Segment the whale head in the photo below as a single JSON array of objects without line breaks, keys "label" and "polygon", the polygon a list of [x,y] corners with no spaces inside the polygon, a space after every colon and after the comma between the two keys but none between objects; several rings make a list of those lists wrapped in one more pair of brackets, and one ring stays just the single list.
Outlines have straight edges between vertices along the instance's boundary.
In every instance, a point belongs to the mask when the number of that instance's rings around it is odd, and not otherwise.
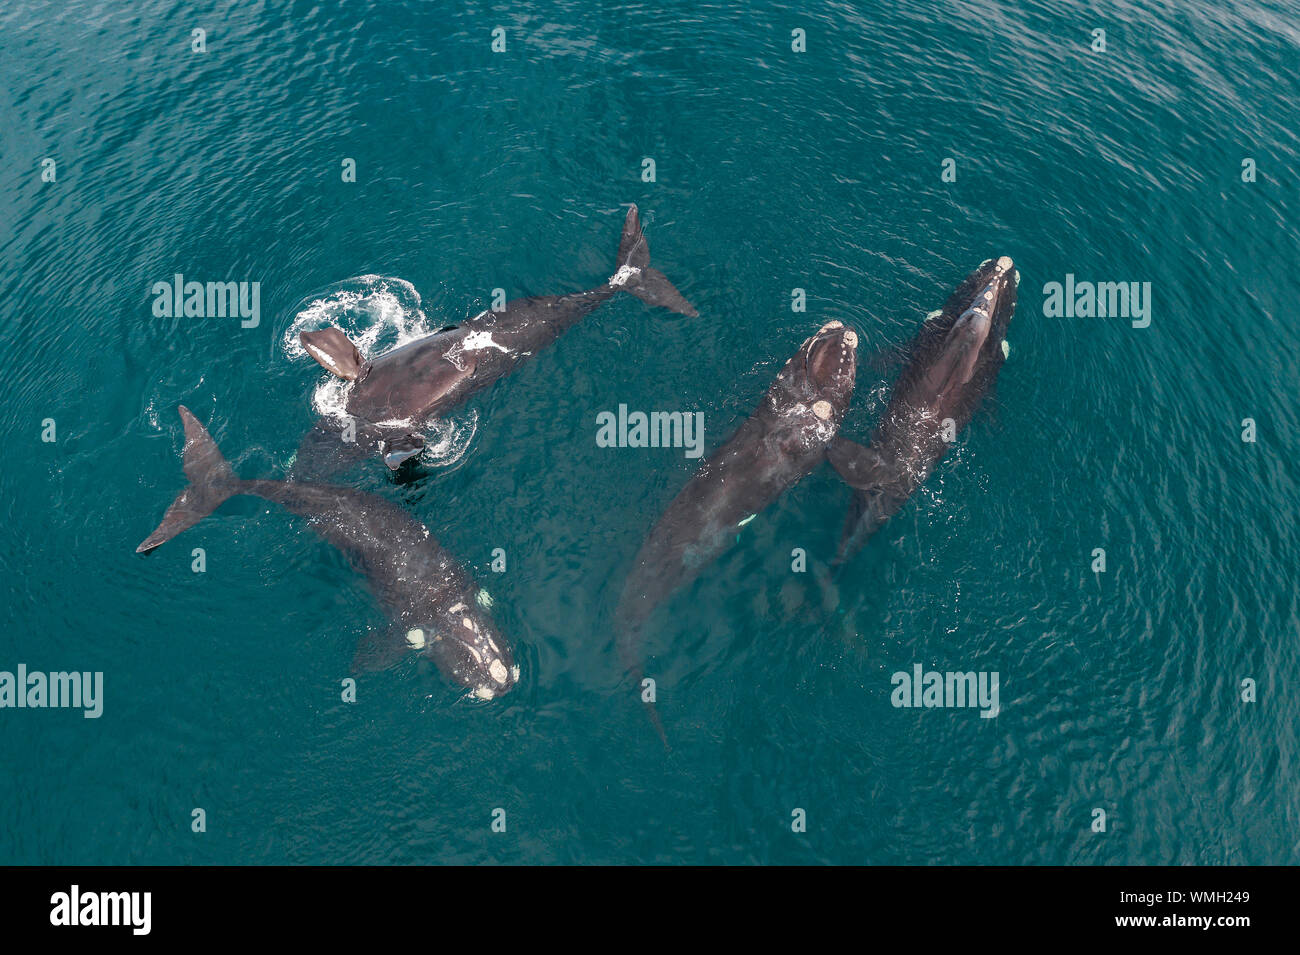
[{"label": "whale head", "polygon": [[[411,649],[421,651],[432,660],[449,680],[469,689],[475,697],[486,700],[502,695],[512,689],[519,679],[519,669],[514,661],[511,646],[483,610],[483,600],[467,597],[456,602],[427,620],[416,624],[407,631],[406,640]],[[478,598],[486,597],[486,592],[479,591]]]},{"label": "whale head", "polygon": [[800,351],[788,365],[786,370],[791,373],[791,383],[796,391],[818,419],[838,426],[851,399],[856,377],[856,350],[858,338],[855,332],[838,321],[831,321],[806,341]]},{"label": "whale head", "polygon": [[936,396],[953,394],[962,391],[972,380],[994,374],[1006,356],[1002,345],[1015,305],[1018,274],[1010,257],[1002,256],[986,261],[966,278],[944,307],[937,331],[943,335],[942,348],[927,369],[924,381],[929,392]]},{"label": "whale head", "polygon": [[1015,309],[1019,274],[1011,258],[1004,255],[985,262],[967,277],[945,307],[945,313],[958,315],[952,330],[972,341],[978,341],[981,357],[1003,359],[1002,344]]}]

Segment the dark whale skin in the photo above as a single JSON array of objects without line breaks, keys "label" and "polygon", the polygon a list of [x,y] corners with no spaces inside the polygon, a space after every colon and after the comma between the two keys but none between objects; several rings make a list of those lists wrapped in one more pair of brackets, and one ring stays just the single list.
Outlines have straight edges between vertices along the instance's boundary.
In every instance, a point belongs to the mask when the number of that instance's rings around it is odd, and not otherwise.
[{"label": "dark whale skin", "polygon": [[148,552],[195,524],[232,496],[253,495],[277,503],[306,520],[313,531],[342,552],[362,575],[389,620],[389,626],[364,638],[354,661],[354,670],[378,668],[392,664],[409,651],[419,651],[434,661],[447,679],[472,691],[478,697],[487,700],[511,690],[519,678],[511,646],[485,611],[491,601],[450,553],[442,547],[423,524],[404,509],[373,494],[349,488],[303,482],[238,479],[206,431],[186,408],[179,408],[187,437],[182,459],[190,484],[180,492],[156,530],[138,546],[137,552]]},{"label": "dark whale skin", "polygon": [[323,480],[352,462],[377,453],[394,469],[424,446],[422,424],[456,408],[473,394],[486,388],[550,345],[599,306],[620,292],[626,292],[650,304],[691,318],[699,315],[663,274],[650,266],[649,248],[634,204],[625,218],[614,274],[597,288],[577,293],[510,300],[501,311],[484,311],[457,326],[421,338],[367,361],[342,331],[334,327],[300,334],[302,347],[328,371],[354,382],[346,396],[345,412],[355,425],[355,441],[342,441],[343,422],[329,417],[320,419],[300,444],[294,466],[295,478]]},{"label": "dark whale skin", "polygon": [[[1016,305],[1018,274],[1010,257],[987,261],[963,280],[937,315],[928,318],[908,348],[909,360],[892,389],[890,400],[866,448],[841,435],[832,442],[827,459],[854,490],[836,560],[839,565],[851,557],[913,495],[953,444],[943,439],[946,427],[955,435],[965,428],[993,385],[1005,360],[1003,341]],[[991,290],[993,301],[984,303],[986,316],[977,314],[981,296]]]},{"label": "dark whale skin", "polygon": [[[776,500],[783,492],[820,465],[849,405],[855,381],[857,335],[838,322],[831,322],[809,338],[783,368],[757,408],[722,446],[707,458],[659,518],[641,546],[622,591],[615,617],[620,660],[639,682],[642,669],[641,633],[646,620],[671,594],[690,583],[715,558],[734,543],[738,527]],[[662,736],[662,729],[652,709],[651,714]]]}]

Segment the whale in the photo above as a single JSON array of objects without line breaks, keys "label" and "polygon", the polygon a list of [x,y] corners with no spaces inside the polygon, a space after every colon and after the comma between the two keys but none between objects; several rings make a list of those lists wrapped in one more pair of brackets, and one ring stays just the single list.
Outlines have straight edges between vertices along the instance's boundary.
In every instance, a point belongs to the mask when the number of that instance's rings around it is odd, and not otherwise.
[{"label": "whale", "polygon": [[432,660],[447,679],[485,701],[508,692],[520,678],[511,645],[497,629],[487,611],[492,600],[418,520],[399,507],[375,495],[348,488],[306,482],[239,479],[201,423],[182,405],[179,410],[184,429],[183,469],[189,482],[168,508],[159,526],[137,547],[137,553],[147,553],[203,519],[233,495],[253,495],[278,504],[306,520],[311,528],[363,571],[369,587],[388,618],[388,625],[363,637],[353,660],[352,672],[383,669],[413,650]]},{"label": "whale", "polygon": [[461,323],[413,341],[368,360],[342,330],[334,327],[300,333],[299,340],[306,352],[329,372],[352,383],[347,393],[344,411],[351,429],[337,419],[321,418],[303,441],[294,460],[294,475],[308,479],[326,477],[355,460],[377,454],[393,471],[424,447],[425,437],[419,429],[425,423],[449,411],[505,375],[549,345],[589,313],[622,291],[647,303],[692,318],[699,313],[650,262],[649,247],[634,203],[626,215],[613,275],[598,287],[573,294],[540,296],[511,300],[499,311],[486,310]]},{"label": "whale", "polygon": [[[738,530],[821,464],[849,405],[855,385],[857,334],[838,321],[831,321],[806,340],[782,368],[756,409],[722,445],[706,458],[649,531],[634,560],[623,587],[615,615],[618,650],[624,668],[639,686],[643,677],[642,635],[647,619],[669,596],[692,581],[737,539]],[[667,743],[661,721],[652,706],[648,711],[660,737]]]},{"label": "whale", "polygon": [[889,402],[866,446],[838,434],[826,453],[829,462],[853,491],[834,565],[841,568],[889,518],[899,511],[949,450],[994,385],[1009,351],[1005,336],[1015,308],[1019,275],[1010,256],[988,260],[964,279],[942,307],[928,317],[906,351],[907,362],[892,389]]}]

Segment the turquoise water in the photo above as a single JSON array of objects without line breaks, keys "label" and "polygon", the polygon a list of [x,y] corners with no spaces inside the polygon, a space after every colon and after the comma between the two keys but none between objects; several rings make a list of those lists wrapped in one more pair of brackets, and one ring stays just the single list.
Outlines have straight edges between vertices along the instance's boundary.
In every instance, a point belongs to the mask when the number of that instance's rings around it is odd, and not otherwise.
[{"label": "turquoise water", "polygon": [[[1290,2],[1071,5],[1067,3],[595,4],[105,4],[76,1],[0,9],[0,351],[5,369],[1,669],[103,671],[104,715],[92,721],[71,710],[0,710],[0,861],[22,863],[832,862],[897,863],[1295,863],[1300,861],[1297,459],[1300,11]],[[583,290],[609,277],[625,202],[640,204],[656,263],[701,311],[689,321],[621,296],[444,423],[416,478],[399,484],[372,466],[348,480],[411,509],[490,591],[524,673],[514,693],[487,704],[468,701],[417,661],[359,680],[356,704],[339,696],[357,638],[383,621],[361,578],[295,516],[245,497],[147,558],[132,553],[182,486],[178,403],[195,410],[243,476],[280,477],[329,392],[318,366],[289,346],[295,330],[337,321],[378,349],[481,311],[499,287],[510,297]],[[612,614],[631,555],[697,464],[678,451],[597,448],[595,413],[618,408],[703,411],[711,449],[745,418],[799,342],[828,319],[846,321],[861,337],[858,388],[844,433],[866,439],[898,371],[889,354],[973,267],[1000,253],[1013,256],[1023,278],[998,391],[919,494],[835,581],[824,583],[849,493],[824,466],[743,529],[736,546],[658,616],[648,646],[672,753],[660,746],[616,660]],[[892,707],[891,674],[924,668],[1000,673],[1001,713]],[[197,280],[260,282],[260,320],[154,317],[151,286],[178,273]],[[1044,316],[1042,287],[1065,278],[1152,283],[1152,322]],[[791,573],[793,547],[807,549],[811,571]],[[791,288],[807,290],[807,312],[791,312]],[[193,28],[206,27],[206,53],[190,52]],[[493,548],[507,552],[507,572],[490,572]],[[1092,29],[1107,30],[1107,51],[1091,52]]]}]

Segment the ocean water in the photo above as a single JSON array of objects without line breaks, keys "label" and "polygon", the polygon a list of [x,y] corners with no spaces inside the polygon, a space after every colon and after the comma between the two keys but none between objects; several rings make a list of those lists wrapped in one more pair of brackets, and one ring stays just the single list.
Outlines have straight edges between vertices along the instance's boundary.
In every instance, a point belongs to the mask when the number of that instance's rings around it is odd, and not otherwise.
[{"label": "ocean water", "polygon": [[[4,367],[0,669],[102,671],[103,711],[0,709],[0,863],[1300,863],[1297,383],[1300,378],[1300,8],[1288,0],[1205,3],[932,2],[792,3],[191,3],[73,1],[0,7],[0,352]],[[283,477],[300,438],[339,392],[292,343],[297,330],[338,322],[373,352],[486,309],[496,288],[512,297],[589,289],[610,275],[625,202],[640,205],[655,261],[701,312],[686,320],[620,295],[523,368],[441,421],[416,473],[395,481],[373,465],[346,480],[408,508],[488,587],[523,669],[517,690],[491,703],[470,701],[416,660],[358,680],[356,703],[340,698],[356,640],[383,620],[361,577],[297,517],[244,497],[149,556],[133,553],[181,487],[179,403],[194,410],[243,476]],[[917,496],[833,582],[826,581],[849,491],[823,466],[743,529],[734,547],[658,615],[646,647],[672,752],[658,742],[614,653],[613,607],[639,541],[698,465],[679,450],[597,448],[595,414],[617,409],[702,411],[710,450],[744,420],[799,342],[833,318],[859,333],[859,385],[843,432],[865,440],[888,398],[896,349],[982,259],[1014,257],[1023,279],[998,389]],[[999,674],[1000,712],[892,706],[893,674],[914,667]],[[260,319],[155,317],[153,284],[186,279],[260,283]],[[1150,283],[1150,322],[1045,314],[1045,284],[1076,281]],[[806,549],[809,572],[791,572],[791,549]]]}]

